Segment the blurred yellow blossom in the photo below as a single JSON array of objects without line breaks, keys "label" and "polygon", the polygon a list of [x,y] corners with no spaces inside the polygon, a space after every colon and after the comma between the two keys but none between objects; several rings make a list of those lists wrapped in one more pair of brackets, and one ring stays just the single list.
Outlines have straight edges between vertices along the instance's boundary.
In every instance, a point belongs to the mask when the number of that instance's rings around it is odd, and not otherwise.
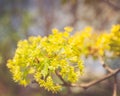
[{"label": "blurred yellow blossom", "polygon": [[106,32],[98,34],[94,33],[92,28],[91,27],[87,27],[80,31],[75,33],[76,34],[72,35],[69,33],[74,29],[71,27],[65,27],[63,32],[62,32],[57,29],[56,28],[52,30],[52,34],[46,37],[42,37],[40,36],[36,37],[32,36],[25,40],[20,40],[18,43],[16,51],[14,56],[12,59],[8,60],[7,66],[10,70],[13,76],[13,80],[18,83],[22,85],[26,86],[30,84],[31,78],[29,78],[29,75],[32,75],[34,80],[41,86],[39,87],[44,87],[46,90],[54,92],[61,90],[62,86],[55,81],[53,77],[56,74],[57,77],[56,71],[58,72],[65,81],[70,83],[74,83],[78,81],[80,76],[83,75],[84,71],[84,64],[82,60],[81,59],[82,56],[86,56],[90,55],[93,57],[103,56],[107,55],[105,53],[106,51],[113,52],[114,55],[120,55],[120,25],[116,25],[112,28],[110,33],[106,33]]}]

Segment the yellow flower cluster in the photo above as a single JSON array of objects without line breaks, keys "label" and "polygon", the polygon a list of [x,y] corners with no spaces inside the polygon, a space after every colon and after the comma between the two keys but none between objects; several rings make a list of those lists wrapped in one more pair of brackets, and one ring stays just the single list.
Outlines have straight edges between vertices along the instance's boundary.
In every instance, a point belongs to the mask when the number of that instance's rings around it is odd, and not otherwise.
[{"label": "yellow flower cluster", "polygon": [[92,29],[91,27],[87,27],[85,28],[79,32],[75,32],[77,33],[73,35],[71,39],[70,37],[70,42],[72,46],[76,47],[78,48],[75,48],[79,50],[76,50],[78,54],[82,55],[81,54],[87,55],[88,54],[88,50],[87,50],[90,45],[91,45],[91,41]]},{"label": "yellow flower cluster", "polygon": [[91,27],[87,27],[81,31],[74,34],[75,35],[70,35],[70,33],[73,29],[70,27],[65,27],[63,32],[61,32],[57,29],[53,29],[51,34],[47,37],[39,37],[41,36],[35,37],[29,37],[28,40],[22,40],[18,42],[18,46],[16,50],[15,55],[12,59],[8,60],[8,61],[7,65],[11,72],[13,76],[14,81],[17,82],[22,85],[26,86],[31,83],[33,79],[41,86],[39,87],[43,87],[49,91],[55,92],[60,91],[62,87],[57,80],[53,77],[59,75],[55,72],[57,71],[65,81],[70,83],[74,83],[78,81],[80,76],[84,73],[84,65],[82,59],[81,61],[81,56],[86,56],[90,55],[94,57],[103,56],[105,56],[106,51],[113,52],[115,56],[116,55],[120,55],[120,25],[116,25],[115,27],[114,25],[110,33],[101,33],[99,34],[95,33]]},{"label": "yellow flower cluster", "polygon": [[110,49],[114,54],[114,56],[120,56],[120,25],[114,25],[111,30],[110,37]]},{"label": "yellow flower cluster", "polygon": [[73,36],[72,41],[74,42],[73,45],[74,43],[76,47],[79,47],[80,52],[78,53],[85,55],[85,56],[92,55],[94,57],[103,56],[107,55],[104,53],[109,52],[113,52],[114,56],[120,56],[120,25],[114,25],[111,30],[111,32],[102,32],[98,34],[99,33],[92,32],[92,28],[91,27],[87,27],[83,30],[79,32],[74,35]]},{"label": "yellow flower cluster", "polygon": [[13,59],[8,60],[8,61],[7,65],[11,72],[12,72],[14,81],[17,82],[22,85],[26,86],[32,82],[31,80],[31,76],[40,86],[41,87],[43,87],[49,91],[55,92],[61,89],[61,87],[57,82],[53,82],[54,75],[58,75],[56,73],[56,71],[58,71],[62,78],[67,82],[75,83],[79,78],[80,75],[83,74],[84,68],[84,66],[80,58],[79,50],[78,47],[74,46],[73,41],[71,41],[72,36],[70,36],[70,31],[71,33],[72,29],[71,27],[65,27],[63,32],[61,32],[57,29],[53,29],[51,34],[47,37],[43,37],[37,36],[39,37],[29,37],[29,39],[27,40],[22,40],[18,42],[18,46],[14,56]]},{"label": "yellow flower cluster", "polygon": [[93,32],[91,35],[90,40],[90,45],[88,47],[88,55],[92,55],[94,57],[104,56],[106,51],[108,51],[110,47],[109,44],[109,36],[110,38],[109,34],[104,32],[103,34],[103,32],[99,33],[97,33],[97,34]]}]

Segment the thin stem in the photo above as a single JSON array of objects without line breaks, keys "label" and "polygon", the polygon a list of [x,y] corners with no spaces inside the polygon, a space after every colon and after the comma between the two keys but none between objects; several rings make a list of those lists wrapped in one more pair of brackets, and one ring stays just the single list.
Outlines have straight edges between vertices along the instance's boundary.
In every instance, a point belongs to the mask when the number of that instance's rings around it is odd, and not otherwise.
[{"label": "thin stem", "polygon": [[101,63],[100,63],[104,68],[106,70],[111,73],[112,71],[113,73],[113,69],[112,69],[108,66],[106,65],[102,57],[99,57],[99,59]]},{"label": "thin stem", "polygon": [[68,84],[62,77],[59,73],[58,71],[55,71],[56,74],[63,83],[64,85],[68,85]]},{"label": "thin stem", "polygon": [[113,92],[113,96],[117,96],[117,76],[115,74],[114,79],[114,84],[113,89],[114,87]]},{"label": "thin stem", "polygon": [[88,83],[82,84],[71,84],[67,85],[63,84],[61,85],[68,87],[68,86],[71,87],[80,87],[84,89],[86,89],[101,82],[108,79],[113,76],[114,76],[118,73],[120,72],[120,69],[117,69],[115,70],[107,75],[106,75],[103,77],[97,80],[94,80]]}]

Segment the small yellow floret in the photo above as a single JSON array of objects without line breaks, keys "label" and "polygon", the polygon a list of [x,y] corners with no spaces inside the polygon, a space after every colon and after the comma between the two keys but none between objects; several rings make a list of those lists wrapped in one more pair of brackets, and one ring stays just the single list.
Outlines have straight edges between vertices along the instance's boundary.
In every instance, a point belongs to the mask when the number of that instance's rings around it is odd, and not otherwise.
[{"label": "small yellow floret", "polygon": [[73,28],[69,26],[67,27],[65,27],[64,30],[68,32],[74,31],[73,30]]}]

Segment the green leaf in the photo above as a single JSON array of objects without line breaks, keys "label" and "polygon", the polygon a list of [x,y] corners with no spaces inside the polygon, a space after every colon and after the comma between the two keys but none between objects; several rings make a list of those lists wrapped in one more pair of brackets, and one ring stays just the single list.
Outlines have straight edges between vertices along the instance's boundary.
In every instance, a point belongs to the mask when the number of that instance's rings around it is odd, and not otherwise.
[{"label": "green leaf", "polygon": [[47,59],[46,59],[44,63],[44,66],[41,72],[41,74],[43,75],[43,79],[44,78],[47,76],[48,72],[49,63]]}]

